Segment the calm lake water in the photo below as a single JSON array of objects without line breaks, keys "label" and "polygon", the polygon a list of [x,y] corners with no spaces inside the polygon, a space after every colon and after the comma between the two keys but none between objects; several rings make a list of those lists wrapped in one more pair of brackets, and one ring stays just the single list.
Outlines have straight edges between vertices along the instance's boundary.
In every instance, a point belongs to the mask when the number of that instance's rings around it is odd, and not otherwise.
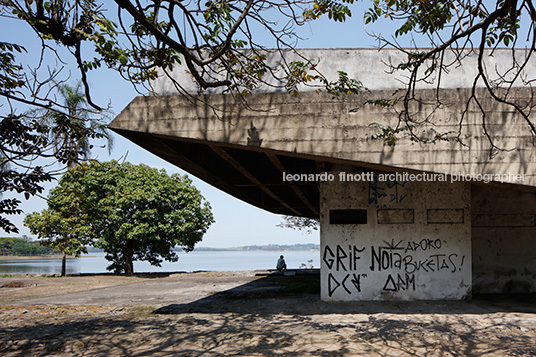
[{"label": "calm lake water", "polygon": [[[179,252],[179,261],[172,263],[164,261],[161,267],[155,267],[146,262],[134,262],[135,272],[161,272],[184,271],[189,272],[203,270],[214,271],[251,270],[274,269],[279,255],[284,255],[288,269],[298,269],[302,263],[309,265],[308,260],[312,260],[313,268],[319,268],[320,252],[304,251],[289,251],[283,252],[275,251],[194,251],[189,253]],[[7,260],[0,258],[0,274],[59,274],[61,270],[61,259],[12,260]],[[105,253],[91,253],[86,256],[67,260],[67,274],[84,273],[100,273],[105,272],[109,262],[104,258]]]}]

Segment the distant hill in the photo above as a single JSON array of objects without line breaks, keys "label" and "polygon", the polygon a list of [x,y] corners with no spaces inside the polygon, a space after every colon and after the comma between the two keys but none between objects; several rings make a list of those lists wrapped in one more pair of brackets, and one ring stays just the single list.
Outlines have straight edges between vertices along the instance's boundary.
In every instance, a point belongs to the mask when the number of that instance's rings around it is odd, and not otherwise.
[{"label": "distant hill", "polygon": [[92,246],[86,246],[88,253],[100,253],[105,252],[102,249],[96,248]]},{"label": "distant hill", "polygon": [[319,244],[309,243],[304,244],[284,245],[275,244],[263,245],[253,245],[236,247],[226,248],[197,247],[196,246],[195,251],[304,251],[319,250],[320,248]]}]

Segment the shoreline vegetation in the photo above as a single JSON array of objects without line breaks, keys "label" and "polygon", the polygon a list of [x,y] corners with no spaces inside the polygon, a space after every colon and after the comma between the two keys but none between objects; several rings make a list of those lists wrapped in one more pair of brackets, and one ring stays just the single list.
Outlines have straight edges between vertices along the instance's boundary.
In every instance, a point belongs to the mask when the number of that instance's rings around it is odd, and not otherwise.
[{"label": "shoreline vegetation", "polygon": [[26,236],[21,237],[23,238],[0,237],[0,258],[8,256],[25,257],[38,256],[63,255],[58,251],[53,249],[45,245],[38,241],[34,241],[30,238]]},{"label": "shoreline vegetation", "polygon": [[[0,255],[0,261],[5,260],[30,260],[51,259],[62,259],[63,255],[61,254],[45,254],[43,255]],[[68,256],[65,258],[70,259],[76,259],[76,257],[74,256]],[[95,256],[89,255],[84,255],[80,257],[93,257]]]},{"label": "shoreline vegetation", "polygon": [[[319,244],[311,243],[303,243],[305,244],[283,245],[276,244],[262,245],[252,245],[246,246],[217,248],[211,247],[196,247],[194,251],[204,252],[219,251],[272,251],[276,252],[295,251],[319,251],[320,247]],[[0,261],[5,260],[27,260],[50,259],[61,259],[63,254],[49,251],[51,250],[43,251],[43,254],[35,254],[35,245],[40,246],[39,242],[35,241],[28,242],[27,239],[24,243],[26,247],[29,243],[34,249],[27,251],[30,254],[18,254],[12,249],[0,249]],[[84,254],[80,257],[95,257],[90,253],[100,253],[104,251],[92,247],[88,247],[88,254]],[[0,238],[0,248],[2,242],[8,238]],[[182,251],[181,247],[176,247],[174,251]],[[75,259],[75,256],[67,256],[67,259]],[[10,241],[15,240],[20,240],[17,238],[9,238]],[[22,238],[20,241],[24,241]]]}]

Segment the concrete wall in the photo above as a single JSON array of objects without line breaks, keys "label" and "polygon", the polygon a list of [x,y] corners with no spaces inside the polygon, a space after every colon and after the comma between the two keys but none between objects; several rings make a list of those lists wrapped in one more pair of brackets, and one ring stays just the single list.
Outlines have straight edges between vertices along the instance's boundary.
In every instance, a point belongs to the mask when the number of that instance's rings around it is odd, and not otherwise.
[{"label": "concrete wall", "polygon": [[[349,76],[362,82],[364,86],[371,90],[391,90],[401,88],[409,79],[409,71],[398,70],[393,73],[392,67],[407,61],[407,55],[395,49],[352,49],[299,49],[300,57],[291,51],[266,51],[268,63],[273,66],[284,58],[286,62],[295,61],[302,61],[306,58],[316,65],[317,70],[321,73],[330,81],[335,81],[339,78],[337,71],[345,71]],[[478,71],[476,52],[466,52],[463,61],[463,65],[454,65],[450,67],[448,72],[442,74],[440,88],[471,88]],[[484,66],[492,81],[502,76],[507,78],[513,74],[509,71],[512,67],[512,53],[510,49],[494,49],[492,55],[484,54]],[[201,90],[185,66],[177,66],[171,76],[188,92],[197,93]],[[162,75],[152,83],[152,92],[157,95],[168,95],[177,93],[177,88],[166,75]],[[285,92],[284,86],[275,78],[267,76],[263,79],[271,85],[261,85],[255,92]],[[513,86],[527,86],[520,78],[526,77],[533,78],[536,71],[536,60],[532,56],[527,64],[523,73]],[[420,81],[417,85],[417,89],[435,89],[437,85],[436,79],[437,75],[432,75],[425,81]],[[516,50],[517,61],[521,63],[529,52],[521,49]],[[455,58],[453,52],[446,52],[444,63],[453,63]],[[315,87],[301,85],[300,91],[314,91]],[[204,93],[221,93],[223,88],[205,90]],[[284,70],[275,71],[278,77],[285,77]],[[483,87],[483,82],[479,81],[476,86]],[[422,71],[426,71],[426,66],[422,66]]]},{"label": "concrete wall", "polygon": [[471,188],[472,202],[472,250],[473,272],[473,288],[475,293],[519,293],[536,292],[536,194],[527,192],[504,189],[487,185],[476,185]]},{"label": "concrete wall", "polygon": [[[350,168],[338,167],[333,172],[334,180],[320,183],[321,216],[321,298],[326,301],[373,300],[452,299],[463,299],[471,293],[471,257],[470,186],[464,183],[382,181],[378,175],[376,181],[339,182],[339,172],[352,172]],[[365,210],[367,224],[330,224],[334,212],[346,209]]]}]

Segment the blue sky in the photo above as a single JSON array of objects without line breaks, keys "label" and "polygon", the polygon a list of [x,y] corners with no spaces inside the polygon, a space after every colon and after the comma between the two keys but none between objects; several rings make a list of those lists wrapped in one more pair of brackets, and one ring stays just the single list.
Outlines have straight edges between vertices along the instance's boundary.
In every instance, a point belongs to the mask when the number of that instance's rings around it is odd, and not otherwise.
[{"label": "blue sky", "polygon": [[[212,225],[199,246],[210,247],[227,247],[257,244],[287,244],[319,242],[319,232],[311,234],[275,227],[281,220],[281,216],[275,215],[247,204],[193,177],[195,186],[199,188],[206,199],[211,203],[216,222]],[[323,19],[307,24],[300,29],[300,35],[305,39],[297,46],[303,48],[375,48],[375,41],[365,33],[362,18],[364,3],[353,6],[353,17],[344,23],[336,23]],[[108,70],[91,71],[88,76],[94,101],[102,106],[110,102],[113,110],[117,115],[137,94],[131,84],[121,79],[118,74]],[[164,168],[169,174],[185,172],[153,155],[118,135],[114,135],[114,149],[110,156],[105,149],[95,149],[92,156],[100,160],[120,159],[126,157],[126,160],[136,164],[143,163],[153,167]],[[39,57],[40,44],[29,42],[32,38],[31,33],[24,24],[17,21],[9,21],[1,20],[0,27],[3,41],[25,44],[29,52],[24,61],[34,61]],[[22,209],[28,213],[46,208],[45,200],[33,198],[27,201],[22,198]],[[21,229],[20,234],[13,234],[10,236],[31,235],[22,224],[23,216],[12,219]],[[266,34],[260,33],[258,39],[269,44],[269,38],[262,38]],[[8,236],[2,232],[1,236]]]}]

